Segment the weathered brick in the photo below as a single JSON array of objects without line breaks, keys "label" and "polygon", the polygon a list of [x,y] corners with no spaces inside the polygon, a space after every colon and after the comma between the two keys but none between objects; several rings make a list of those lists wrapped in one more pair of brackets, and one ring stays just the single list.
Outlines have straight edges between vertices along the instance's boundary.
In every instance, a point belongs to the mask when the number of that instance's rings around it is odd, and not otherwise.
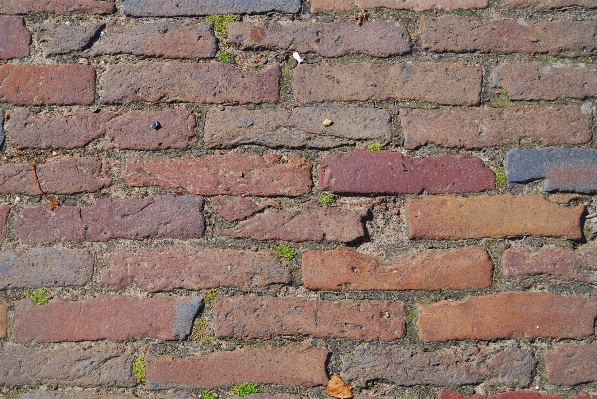
[{"label": "weathered brick", "polygon": [[298,21],[273,21],[266,27],[244,22],[237,22],[229,24],[229,41],[240,45],[244,49],[276,48],[303,53],[317,53],[327,57],[338,57],[350,54],[363,54],[376,57],[385,57],[404,54],[410,51],[410,39],[407,29],[399,22],[391,21],[359,22],[355,21],[351,22],[314,23]]},{"label": "weathered brick", "polygon": [[201,238],[204,232],[203,199],[199,197],[163,195],[144,198],[113,199],[109,198],[101,199],[94,205],[83,210],[83,219],[88,227],[88,233],[92,241],[106,241],[117,238],[140,240],[148,238],[178,238],[182,239],[195,238]]},{"label": "weathered brick", "polygon": [[[27,57],[29,54],[29,46],[31,39],[31,35],[29,31],[26,27],[22,17],[0,17],[0,37],[2,37],[2,41],[0,41],[0,60],[4,60]],[[4,11],[0,5],[0,8],[4,14]]]},{"label": "weathered brick", "polygon": [[3,299],[0,299],[0,339],[3,339],[7,337],[7,315],[8,307],[6,303],[5,303]]},{"label": "weathered brick", "polygon": [[15,308],[14,338],[17,342],[24,343],[42,342],[85,341],[102,339],[127,340],[133,338],[150,338],[164,340],[180,340],[189,335],[193,325],[193,321],[203,303],[200,297],[173,297],[162,295],[144,299],[121,296],[103,296],[77,301],[68,301],[58,298],[52,299],[48,304],[41,306],[28,299],[18,301]]},{"label": "weathered brick", "polygon": [[86,227],[82,221],[80,215],[80,211],[78,207],[64,206],[60,206],[50,211],[49,206],[43,205],[33,205],[22,210],[20,214],[15,217],[14,222],[14,231],[18,238],[24,243],[29,245],[50,243],[62,241],[83,241]]},{"label": "weathered brick", "polygon": [[205,195],[221,195],[232,194],[270,196],[274,195],[297,196],[308,193],[312,188],[311,172],[312,164],[305,158],[294,154],[282,155],[269,154],[262,156],[247,154],[230,153],[226,155],[206,155],[199,158],[132,158],[127,161],[123,173],[123,178],[130,186],[157,185],[172,189],[183,187],[190,193]]},{"label": "weathered brick", "polygon": [[471,108],[444,108],[433,110],[409,109],[400,109],[400,118],[405,148],[413,149],[428,143],[433,143],[447,147],[478,148],[517,144],[523,138],[542,145],[559,144],[581,144],[589,142],[592,137],[592,111],[587,107],[557,105],[546,107],[536,107],[524,106],[512,108],[493,108],[489,107]]},{"label": "weathered brick", "polygon": [[7,223],[10,210],[10,205],[6,204],[0,204],[0,243],[3,242],[6,237],[8,229]]},{"label": "weathered brick", "polygon": [[18,105],[89,105],[94,103],[95,95],[95,69],[89,65],[26,65],[8,64],[0,66],[0,80],[2,84],[0,88],[0,102],[8,102]]},{"label": "weathered brick", "polygon": [[233,66],[222,63],[141,62],[131,65],[121,64],[109,66],[102,77],[104,89],[100,96],[101,102],[106,103],[126,103],[142,101],[149,102],[183,102],[216,103],[238,102],[242,104],[247,103],[276,103],[279,98],[279,82],[281,75],[281,70],[279,66],[272,67],[261,73],[248,72],[238,69]]},{"label": "weathered brick", "polygon": [[530,382],[537,362],[534,357],[532,351],[523,349],[513,344],[505,347],[492,345],[463,348],[453,347],[432,351],[422,348],[390,348],[383,346],[363,346],[355,348],[342,361],[342,375],[355,386],[365,387],[368,381],[383,379],[399,385],[409,386],[420,385],[455,386],[478,384],[484,382],[488,384],[509,387],[526,387]]},{"label": "weathered brick", "polygon": [[[316,148],[321,149],[353,144],[357,141],[390,142],[392,137],[390,113],[386,110],[380,109],[345,107],[322,107],[308,108],[247,110],[240,107],[228,107],[221,109],[214,107],[208,111],[204,129],[205,145],[210,148],[226,148],[246,144],[256,144],[270,147],[301,148]],[[326,127],[322,123],[327,119],[332,120],[332,124]]]},{"label": "weathered brick", "polygon": [[[41,186],[44,192],[58,194],[72,194],[86,192],[94,192],[112,184],[107,164],[104,159],[88,157],[57,156],[49,159],[44,163],[37,166],[37,175]],[[0,165],[0,194],[11,194],[16,193],[30,195],[40,195],[41,193],[36,181],[33,169],[30,163],[14,164]]]},{"label": "weathered brick", "polygon": [[357,150],[350,153],[340,153],[329,155],[322,160],[318,185],[321,190],[327,190],[338,193],[363,194],[391,194],[420,193],[424,191],[432,194],[462,192],[472,192],[490,190],[495,187],[495,175],[492,170],[485,166],[480,159],[467,154],[442,154],[421,158],[413,158],[405,156],[398,152],[382,151]]},{"label": "weathered brick", "polygon": [[223,196],[217,196],[210,199],[212,207],[218,215],[228,222],[232,222],[245,219],[250,216],[258,212],[264,208],[264,206],[259,206],[252,201],[243,197]]},{"label": "weathered brick", "polygon": [[90,45],[92,41],[100,32],[102,25],[96,24],[78,26],[50,23],[46,23],[40,26],[40,32],[38,41],[45,44],[46,52],[47,55],[59,55],[81,50]]},{"label": "weathered brick", "polygon": [[302,266],[303,284],[308,288],[318,290],[422,290],[485,288],[491,285],[493,264],[484,247],[477,246],[456,249],[427,251],[401,255],[390,261],[383,261],[377,258],[357,252],[352,248],[339,247],[332,251],[310,251],[302,254]]},{"label": "weathered brick", "polygon": [[0,362],[3,366],[0,370],[0,386],[17,386],[45,384],[54,384],[84,387],[108,386],[123,387],[133,387],[136,383],[136,378],[132,373],[131,366],[134,356],[133,352],[121,346],[111,345],[95,345],[88,349],[83,349],[62,347],[54,349],[36,349],[5,345],[0,350]]},{"label": "weathered brick", "polygon": [[473,8],[485,8],[488,4],[488,0],[404,0],[400,1],[390,0],[312,0],[311,7],[311,12],[324,11],[351,11],[356,7],[364,9],[383,7],[393,9],[404,9],[416,11],[420,11],[438,9],[449,10]]},{"label": "weathered brick", "polygon": [[568,191],[586,193],[592,193],[597,191],[597,150],[570,148],[546,148],[533,150],[522,150],[514,149],[508,152],[506,159],[507,178],[509,183],[525,183],[535,180],[544,179],[544,191]]},{"label": "weathered brick", "polygon": [[257,252],[228,249],[212,249],[158,248],[135,251],[119,251],[106,254],[106,260],[112,267],[102,272],[102,282],[112,289],[121,289],[132,283],[146,291],[152,292],[182,288],[194,290],[227,286],[247,290],[265,290],[272,284],[289,284],[292,280],[292,267],[281,263],[278,256],[273,251],[263,250]]},{"label": "weathered brick", "polygon": [[[45,391],[29,392],[22,395],[19,399],[98,399],[99,394],[97,390],[87,391]],[[301,397],[297,395],[283,394],[254,394],[251,399],[301,399]],[[165,393],[164,395],[154,396],[158,399],[193,399],[196,397],[183,392],[174,392],[170,393]],[[135,399],[136,397],[131,394],[122,394],[122,395],[107,393],[101,393],[101,399]]]},{"label": "weathered brick", "polygon": [[597,345],[591,344],[560,344],[554,346],[553,351],[547,351],[544,355],[546,363],[547,378],[553,384],[570,386],[588,382],[592,382],[597,380]]},{"label": "weathered brick", "polygon": [[393,341],[405,336],[405,318],[406,312],[404,304],[398,301],[373,301],[345,300],[337,302],[327,302],[296,298],[283,298],[236,296],[218,298],[214,307],[216,315],[216,333],[217,337],[252,338],[270,338],[276,335],[305,335],[309,336],[352,339],[370,341]]},{"label": "weathered brick", "polygon": [[218,229],[217,233],[236,238],[252,238],[258,240],[280,240],[298,242],[311,240],[316,241],[325,239],[331,241],[350,242],[365,236],[364,225],[364,219],[368,214],[368,210],[363,208],[351,209],[332,207],[325,207],[307,203],[296,210],[289,210],[261,213],[247,220],[240,222],[231,229]]},{"label": "weathered brick", "polygon": [[325,366],[328,355],[328,349],[304,348],[291,350],[285,349],[263,348],[248,348],[227,352],[216,352],[211,354],[177,359],[166,356],[155,357],[151,356],[146,357],[147,379],[147,387],[152,390],[180,387],[222,387],[250,381],[257,384],[277,384],[291,386],[310,386],[325,385],[328,381]]},{"label": "weathered brick", "polygon": [[479,103],[480,99],[482,72],[481,67],[450,63],[406,62],[391,66],[375,66],[364,64],[352,64],[341,66],[322,66],[301,64],[295,70],[292,88],[296,99],[301,102],[393,100],[416,100],[457,105],[474,105]]},{"label": "weathered brick", "polygon": [[422,17],[422,34],[421,39],[423,47],[438,52],[472,52],[505,54],[516,53],[547,53],[558,56],[585,56],[593,54],[597,48],[595,37],[597,33],[597,23],[593,22],[569,21],[565,20],[549,21],[541,21],[506,19],[497,21],[483,21],[478,18],[463,17],[452,15],[438,17]]},{"label": "weathered brick", "polygon": [[451,239],[480,238],[486,237],[495,238],[514,237],[528,235],[533,236],[559,237],[576,240],[582,239],[581,216],[585,209],[584,205],[571,208],[556,205],[539,195],[515,195],[506,194],[494,196],[480,196],[467,198],[451,196],[438,196],[407,199],[406,212],[410,238]]},{"label": "weathered brick", "polygon": [[506,292],[498,294],[482,296],[469,296],[466,300],[454,303],[447,301],[442,301],[427,305],[417,303],[419,315],[417,322],[420,338],[425,341],[445,341],[457,339],[471,339],[520,338],[546,337],[565,338],[579,338],[593,335],[594,331],[593,325],[597,314],[597,300],[589,297],[579,296],[565,296],[542,292]]},{"label": "weathered brick", "polygon": [[32,248],[27,251],[5,250],[0,253],[0,268],[3,272],[0,276],[0,290],[9,289],[85,285],[93,273],[93,259],[87,250],[59,248]]},{"label": "weathered brick", "polygon": [[510,98],[514,100],[554,100],[568,98],[576,98],[580,99],[597,96],[597,67],[584,64],[554,64],[507,62],[498,66],[494,72],[494,84],[506,90]]},{"label": "weathered brick", "polygon": [[46,12],[60,14],[69,14],[75,12],[83,12],[93,14],[108,14],[115,11],[114,0],[17,0],[0,0],[0,8],[3,14],[17,14],[42,13]]},{"label": "weathered brick", "polygon": [[[565,399],[565,397],[554,394],[535,391],[507,391],[502,393],[487,395],[483,395],[465,396],[461,393],[441,388],[436,397],[438,399]],[[597,399],[597,396],[583,392],[579,394],[569,396],[568,399]]]},{"label": "weathered brick", "polygon": [[164,2],[160,0],[124,0],[124,10],[125,14],[133,16],[192,16],[218,14],[244,14],[263,13],[275,11],[285,13],[296,13],[300,11],[301,5],[301,0],[220,0],[216,1],[210,0],[182,0],[175,3]]},{"label": "weathered brick", "polygon": [[520,9],[552,9],[570,7],[575,6],[587,8],[597,8],[597,1],[593,0],[502,0],[502,7],[509,10]]}]

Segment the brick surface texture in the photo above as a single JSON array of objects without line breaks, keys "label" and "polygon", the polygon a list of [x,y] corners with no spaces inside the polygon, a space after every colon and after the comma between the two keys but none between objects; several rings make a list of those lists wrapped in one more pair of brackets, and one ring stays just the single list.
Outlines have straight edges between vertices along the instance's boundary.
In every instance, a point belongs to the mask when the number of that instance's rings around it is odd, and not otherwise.
[{"label": "brick surface texture", "polygon": [[[466,396],[459,392],[452,391],[445,389],[441,389],[437,395],[437,399],[464,399],[468,398],[487,399],[507,399],[511,398],[530,399],[562,399],[565,397],[556,394],[537,391],[524,390],[516,391],[512,391],[495,394],[482,395]],[[567,396],[571,399],[594,399],[596,395],[592,395],[585,392],[581,392],[583,393]]]},{"label": "brick surface texture", "polygon": [[10,14],[42,13],[46,12],[60,14],[69,14],[75,12],[83,12],[93,14],[108,14],[115,11],[114,0],[21,0],[17,1],[13,0],[0,0],[0,7],[3,13]]},{"label": "brick surface texture", "polygon": [[4,37],[0,45],[0,60],[6,60],[27,57],[29,54],[29,46],[31,38],[31,34],[25,25],[23,18],[19,17],[0,17],[0,36]]},{"label": "brick surface texture", "polygon": [[8,305],[2,300],[0,300],[0,339],[2,339],[6,338],[7,334],[7,319]]},{"label": "brick surface texture", "polygon": [[404,9],[417,11],[437,9],[441,9],[450,10],[468,8],[484,8],[489,3],[485,0],[466,0],[462,1],[446,0],[433,0],[417,1],[409,0],[397,2],[390,0],[313,0],[311,9],[315,12],[318,11],[352,11],[355,7],[366,8],[383,7],[393,9]]},{"label": "brick surface texture", "polygon": [[127,15],[138,16],[189,16],[219,14],[256,13],[263,13],[272,11],[276,11],[284,13],[295,13],[299,11],[301,4],[300,0],[221,0],[217,1],[209,0],[183,0],[176,3],[165,3],[159,0],[124,0],[124,10]]},{"label": "brick surface texture", "polygon": [[570,386],[597,380],[597,346],[593,344],[560,344],[555,346],[553,350],[546,352],[545,356],[548,380],[553,383],[559,385]]}]

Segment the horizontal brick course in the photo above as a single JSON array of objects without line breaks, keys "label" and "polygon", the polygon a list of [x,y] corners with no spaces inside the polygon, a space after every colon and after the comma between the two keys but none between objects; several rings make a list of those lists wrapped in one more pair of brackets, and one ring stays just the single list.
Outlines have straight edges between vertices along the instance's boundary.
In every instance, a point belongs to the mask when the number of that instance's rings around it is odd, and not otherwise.
[{"label": "horizontal brick course", "polygon": [[[564,399],[565,397],[554,394],[537,391],[508,391],[503,393],[483,395],[465,396],[461,393],[445,389],[441,389],[436,396],[437,399],[473,399],[471,398],[479,399],[508,399],[512,398],[523,399]],[[595,399],[597,396],[583,392],[579,394],[568,396],[568,399]]]},{"label": "horizontal brick course", "polygon": [[84,12],[92,14],[108,14],[115,11],[114,0],[17,0],[0,0],[0,8],[4,14],[15,14],[42,13],[46,12],[60,14],[69,14],[75,12]]},{"label": "horizontal brick course", "polygon": [[583,383],[592,382],[597,380],[597,345],[591,344],[559,344],[554,346],[553,350],[545,352],[544,356],[546,363],[547,378],[553,384],[569,386]]},{"label": "horizontal brick course", "polygon": [[86,227],[81,219],[79,207],[65,206],[60,206],[50,211],[49,206],[45,205],[33,205],[22,210],[20,214],[15,217],[14,222],[14,231],[17,236],[23,243],[31,245],[42,244],[64,241],[74,241],[76,242],[84,240]]},{"label": "horizontal brick course", "polygon": [[295,13],[301,10],[301,0],[220,0],[216,1],[210,0],[182,0],[175,3],[165,3],[160,0],[124,0],[124,10],[125,14],[133,16],[193,16],[217,14],[237,14],[264,13],[274,11],[285,13]]},{"label": "horizontal brick course", "polygon": [[597,8],[597,1],[593,0],[502,0],[502,7],[509,10],[524,9],[542,9],[546,10],[560,8],[575,6],[589,8]]},{"label": "horizontal brick course", "polygon": [[381,7],[393,9],[404,9],[418,11],[438,9],[449,10],[473,8],[485,8],[488,4],[488,0],[427,0],[423,1],[419,0],[403,0],[399,2],[392,0],[312,0],[311,12],[324,11],[351,11],[356,7],[364,9]]},{"label": "horizontal brick course", "polygon": [[[0,60],[6,60],[27,57],[29,54],[29,46],[31,39],[31,35],[29,31],[26,27],[23,18],[19,17],[0,17],[0,37],[2,37],[2,41],[0,43]],[[0,8],[4,14],[4,10],[0,7]]]}]

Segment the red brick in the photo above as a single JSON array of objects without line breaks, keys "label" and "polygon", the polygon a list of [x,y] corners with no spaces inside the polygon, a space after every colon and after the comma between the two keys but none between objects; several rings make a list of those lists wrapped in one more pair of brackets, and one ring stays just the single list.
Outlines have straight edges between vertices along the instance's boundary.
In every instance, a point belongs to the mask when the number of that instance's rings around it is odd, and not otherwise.
[{"label": "red brick", "polygon": [[25,65],[9,64],[0,66],[0,80],[2,84],[0,88],[0,102],[7,102],[19,105],[89,105],[94,103],[95,97],[95,71],[93,67],[88,65]]},{"label": "red brick", "polygon": [[302,254],[302,269],[303,283],[307,288],[319,290],[424,290],[484,288],[491,286],[493,264],[485,248],[477,246],[456,249],[427,251],[401,255],[390,261],[386,261],[357,252],[352,248],[339,247],[332,251],[310,251]]},{"label": "red brick", "polygon": [[3,366],[0,370],[0,386],[32,386],[40,384],[54,384],[84,387],[97,387],[102,385],[120,387],[133,387],[137,381],[131,371],[131,365],[134,357],[132,351],[121,346],[109,345],[97,345],[85,350],[75,348],[37,349],[6,345],[0,349],[0,362]]},{"label": "red brick", "polygon": [[[0,41],[0,59],[5,60],[17,58],[21,58],[29,56],[29,46],[31,39],[31,35],[29,31],[26,27],[22,17],[0,17],[0,37],[2,37],[2,41]],[[0,8],[4,14],[4,9],[0,6]]]},{"label": "red brick", "polygon": [[[487,395],[481,395],[465,396],[461,393],[444,389],[440,389],[436,398],[439,399],[565,399],[565,397],[554,394],[534,391],[507,391],[502,393]],[[583,392],[579,394],[569,396],[568,399],[597,399],[597,396]]]},{"label": "red brick", "polygon": [[217,196],[210,199],[212,207],[217,214],[225,220],[229,222],[233,222],[238,220],[242,220],[258,212],[264,208],[264,206],[259,206],[252,201],[243,197],[223,196]]},{"label": "red brick", "polygon": [[584,107],[561,105],[546,107],[538,107],[524,106],[512,108],[493,108],[489,107],[473,108],[443,108],[435,110],[407,109],[400,109],[400,118],[405,148],[413,149],[428,143],[433,143],[446,147],[481,148],[485,147],[518,144],[522,138],[541,145],[559,144],[581,144],[589,142],[592,137],[592,111]]},{"label": "red brick", "polygon": [[7,225],[8,217],[10,210],[10,205],[6,204],[0,204],[0,243],[1,243],[5,240],[7,233],[8,227]]},{"label": "red brick", "polygon": [[229,25],[228,42],[239,44],[244,49],[259,49],[264,48],[283,49],[287,51],[297,51],[301,53],[317,53],[327,57],[338,57],[350,54],[363,54],[376,57],[387,57],[393,55],[400,55],[410,51],[410,38],[407,30],[400,22],[390,21],[360,22],[354,21],[350,22],[316,23],[297,21],[272,21],[267,27],[244,22],[236,22]]},{"label": "red brick", "polygon": [[192,297],[173,297],[162,295],[143,299],[121,296],[102,296],[78,301],[66,301],[56,297],[46,305],[40,306],[28,299],[24,299],[18,302],[15,308],[14,339],[21,343],[76,341],[86,341],[103,339],[126,340],[133,338],[150,338],[164,340],[180,340],[189,335],[193,325],[193,321],[203,302],[202,298]]},{"label": "red brick", "polygon": [[88,234],[92,241],[98,241],[102,242],[117,238],[140,240],[148,238],[178,238],[182,239],[201,238],[204,232],[203,199],[199,197],[163,195],[144,198],[112,199],[107,198],[101,199],[94,205],[83,210],[83,219],[88,227]]},{"label": "red brick", "polygon": [[128,160],[123,172],[123,178],[130,186],[156,185],[172,189],[183,187],[192,194],[211,195],[233,194],[267,196],[277,195],[288,196],[298,196],[310,192],[312,186],[311,175],[312,164],[304,157],[292,154],[284,155],[269,154],[262,156],[247,154],[230,153],[226,155],[206,155],[199,158],[189,157],[176,159],[168,158],[132,158]]},{"label": "red brick", "polygon": [[443,301],[427,305],[417,304],[419,315],[417,323],[420,338],[426,342],[439,341],[443,342],[456,339],[480,339],[487,340],[499,338],[511,339],[516,338],[521,339],[538,337],[577,338],[592,336],[594,332],[593,324],[597,313],[597,300],[589,297],[579,296],[563,296],[551,293],[537,292],[506,292],[498,294],[482,296],[469,296],[465,301],[455,302]]},{"label": "red brick", "polygon": [[593,54],[597,48],[595,37],[597,33],[597,24],[592,22],[568,21],[564,20],[550,21],[540,21],[507,19],[496,21],[483,21],[478,18],[473,18],[450,15],[439,17],[422,17],[422,46],[435,52],[472,52],[505,54],[516,53],[547,53],[558,56],[585,56]]},{"label": "red brick", "polygon": [[146,359],[147,377],[147,388],[152,390],[182,387],[221,387],[244,383],[248,381],[258,384],[277,384],[289,386],[309,386],[326,385],[328,381],[325,366],[328,355],[328,349],[308,348],[292,349],[256,348],[247,348],[228,352],[217,352],[206,355],[175,359],[167,356],[154,357],[149,355]]},{"label": "red brick", "polygon": [[14,231],[18,238],[25,244],[31,245],[57,242],[62,241],[74,241],[76,242],[84,240],[85,226],[80,217],[80,211],[78,207],[64,206],[60,206],[51,211],[48,205],[34,205],[23,209],[19,215],[14,218]]},{"label": "red brick", "polygon": [[[110,185],[111,181],[106,161],[99,158],[83,157],[60,156],[49,159],[44,163],[37,166],[37,173],[40,184],[44,192],[58,194],[72,194],[86,192],[94,192]],[[0,194],[11,194],[16,193],[30,195],[41,195],[31,164],[25,163],[22,164],[5,164],[0,166]]]},{"label": "red brick", "polygon": [[322,190],[327,190],[337,193],[364,194],[391,194],[420,193],[424,191],[431,194],[490,190],[495,187],[495,176],[492,170],[486,167],[480,159],[467,154],[442,154],[421,158],[414,158],[403,156],[400,152],[384,151],[357,150],[350,153],[339,153],[330,155],[324,158],[321,164],[318,186]]},{"label": "red brick", "polygon": [[230,337],[246,339],[259,338],[270,338],[276,335],[292,336],[296,335],[363,340],[368,341],[391,341],[401,338],[405,335],[405,318],[406,312],[404,304],[398,301],[371,301],[345,300],[337,302],[327,302],[296,298],[250,297],[246,296],[218,297],[214,307],[216,315],[216,336],[221,337]]},{"label": "red brick", "polygon": [[546,363],[547,378],[553,384],[570,386],[590,382],[597,381],[597,345],[593,344],[559,344],[554,346],[553,350],[545,352],[544,356]]},{"label": "red brick", "polygon": [[566,98],[576,98],[580,99],[597,96],[597,67],[580,64],[553,64],[533,63],[507,62],[497,67],[494,73],[494,81],[496,86],[504,88],[512,100],[554,100]]},{"label": "red brick", "polygon": [[83,12],[93,14],[108,14],[115,11],[114,0],[17,0],[0,0],[0,8],[4,14],[15,14],[42,13],[46,12],[60,14],[69,14],[75,12]]},{"label": "red brick", "polygon": [[449,10],[473,8],[484,8],[488,6],[488,0],[403,0],[398,2],[394,0],[312,0],[311,12],[324,11],[351,11],[357,7],[362,9],[383,7],[393,9],[404,9],[416,11],[420,11],[438,9]]},{"label": "red brick", "polygon": [[145,291],[153,292],[183,288],[193,290],[221,287],[233,287],[245,290],[266,290],[270,285],[291,283],[292,279],[292,267],[281,263],[278,256],[273,251],[263,250],[257,252],[231,249],[202,248],[190,250],[183,248],[158,248],[133,251],[120,251],[108,253],[105,258],[112,267],[102,272],[102,282],[112,289],[121,289],[133,283]]},{"label": "red brick", "polygon": [[480,238],[486,237],[493,238],[515,237],[528,235],[537,237],[546,236],[577,240],[582,239],[581,216],[585,209],[584,206],[569,208],[557,205],[547,200],[542,195],[506,195],[468,197],[438,196],[407,199],[406,214],[410,238],[451,239]]},{"label": "red brick", "polygon": [[89,46],[93,40],[100,32],[103,26],[99,24],[86,25],[82,26],[78,26],[50,23],[44,23],[40,27],[37,41],[45,45],[46,55],[59,55],[81,50]]},{"label": "red brick", "polygon": [[292,90],[297,100],[301,102],[346,101],[403,100],[416,100],[455,105],[474,105],[480,102],[482,71],[480,67],[454,63],[409,62],[389,66],[376,66],[365,64],[353,64],[338,66],[299,65],[295,70]]},{"label": "red brick", "polygon": [[102,77],[104,89],[100,97],[102,103],[126,103],[142,101],[149,102],[168,102],[226,103],[230,102],[247,103],[276,103],[279,98],[279,82],[281,75],[281,70],[278,65],[260,73],[247,72],[223,63],[140,62],[133,65],[122,64],[109,66]]},{"label": "red brick", "polygon": [[587,8],[597,8],[597,1],[593,0],[502,0],[502,7],[509,10],[520,9],[554,9],[575,6]]},{"label": "red brick", "polygon": [[236,238],[252,238],[258,240],[279,240],[299,242],[311,240],[316,241],[325,239],[331,241],[350,242],[365,236],[364,225],[364,219],[368,214],[368,210],[363,208],[351,209],[331,207],[325,207],[312,204],[305,204],[296,210],[289,210],[261,213],[247,220],[239,222],[235,227],[228,229],[218,229],[217,233]]},{"label": "red brick", "polygon": [[7,337],[7,317],[8,307],[6,303],[5,303],[3,299],[0,299],[0,339],[3,339]]},{"label": "red brick", "polygon": [[[97,390],[85,391],[75,390],[77,391],[41,391],[29,392],[21,396],[20,399],[98,399],[98,395]],[[102,394],[101,399],[133,399],[135,396],[108,394]],[[164,399],[188,399],[191,397],[179,396],[174,395],[165,397]]]}]

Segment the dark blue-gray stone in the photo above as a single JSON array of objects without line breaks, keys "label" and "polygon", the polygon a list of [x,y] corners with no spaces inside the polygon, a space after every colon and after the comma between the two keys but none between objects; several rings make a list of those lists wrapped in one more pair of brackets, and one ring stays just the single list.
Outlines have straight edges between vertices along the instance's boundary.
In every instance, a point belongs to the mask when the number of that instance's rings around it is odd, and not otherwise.
[{"label": "dark blue-gray stone", "polygon": [[124,0],[124,9],[125,15],[136,16],[197,16],[202,15],[227,14],[265,13],[275,11],[285,13],[296,13],[300,11],[301,5],[301,0],[179,0],[175,1],[153,0]]}]

